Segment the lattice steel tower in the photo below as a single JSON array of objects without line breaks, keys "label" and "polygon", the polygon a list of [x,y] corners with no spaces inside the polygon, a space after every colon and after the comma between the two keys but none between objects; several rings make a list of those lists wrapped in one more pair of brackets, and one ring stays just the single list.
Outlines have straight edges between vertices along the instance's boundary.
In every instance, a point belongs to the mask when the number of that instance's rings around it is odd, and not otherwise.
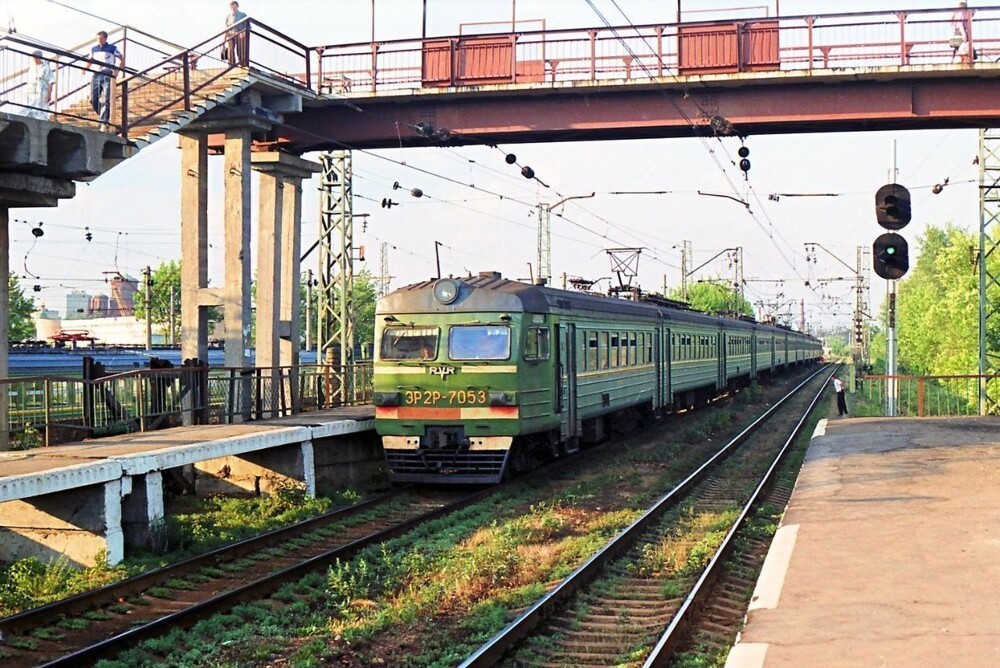
[{"label": "lattice steel tower", "polygon": [[1000,394],[996,383],[988,384],[985,376],[995,376],[1000,370],[1000,355],[995,338],[988,335],[1000,325],[1000,275],[996,273],[997,261],[991,262],[1000,244],[1000,129],[982,129],[980,133],[979,165],[980,169],[980,239],[978,259],[979,287],[979,374],[984,377],[980,380],[979,397],[980,414],[997,414],[1000,410]]},{"label": "lattice steel tower", "polygon": [[[320,159],[323,170],[320,176],[320,235],[319,278],[318,351],[328,362],[346,365],[350,360],[354,342],[353,303],[353,253],[352,156],[350,151],[334,151],[321,154]],[[339,346],[339,356],[334,352]]]},{"label": "lattice steel tower", "polygon": [[865,320],[869,317],[870,282],[870,276],[872,265],[870,246],[857,246],[857,262],[855,290],[856,294],[856,305],[854,317],[854,335],[852,348],[854,352],[856,366],[859,362],[868,360],[868,340],[869,334],[868,329],[864,327]]}]

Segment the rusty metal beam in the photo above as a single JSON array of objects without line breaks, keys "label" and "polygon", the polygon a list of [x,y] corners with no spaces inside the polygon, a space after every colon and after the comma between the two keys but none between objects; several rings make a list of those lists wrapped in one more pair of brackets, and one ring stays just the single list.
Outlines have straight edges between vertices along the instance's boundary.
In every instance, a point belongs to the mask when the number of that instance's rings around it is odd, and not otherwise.
[{"label": "rusty metal beam", "polygon": [[[352,99],[350,108],[339,103],[305,109],[301,114],[287,116],[285,124],[276,126],[264,141],[291,152],[337,148],[384,148],[406,146],[565,141],[692,136],[695,132],[714,134],[712,120],[725,119],[739,134],[776,134],[854,131],[990,127],[1000,125],[1000,69],[991,69],[972,76],[915,76],[911,73],[860,80],[849,77],[812,78],[783,76],[774,81],[746,78],[712,87],[665,85],[606,86],[583,89],[518,90]],[[420,123],[437,131],[447,130],[448,139],[444,142],[436,133],[425,137],[414,128]]]}]

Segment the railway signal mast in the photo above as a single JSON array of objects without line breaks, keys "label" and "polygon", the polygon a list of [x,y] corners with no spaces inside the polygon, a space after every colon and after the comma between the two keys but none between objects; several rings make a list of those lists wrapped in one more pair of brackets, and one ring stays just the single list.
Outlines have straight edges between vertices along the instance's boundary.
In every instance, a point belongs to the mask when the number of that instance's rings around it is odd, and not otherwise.
[{"label": "railway signal mast", "polygon": [[[897,333],[896,328],[896,307],[897,281],[909,270],[908,246],[904,238],[896,233],[911,221],[910,193],[905,187],[892,183],[882,186],[876,193],[876,218],[879,225],[890,231],[877,237],[873,245],[873,267],[876,274],[888,281],[887,316],[887,344],[886,367],[887,382],[886,395],[886,416],[896,416]],[[891,174],[895,179],[895,163]]]}]

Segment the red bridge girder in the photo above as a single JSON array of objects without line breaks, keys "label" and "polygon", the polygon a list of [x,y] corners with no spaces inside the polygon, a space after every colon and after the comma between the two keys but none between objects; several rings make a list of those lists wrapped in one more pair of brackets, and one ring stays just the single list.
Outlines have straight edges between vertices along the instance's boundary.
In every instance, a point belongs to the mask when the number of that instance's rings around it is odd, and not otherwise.
[{"label": "red bridge girder", "polygon": [[[373,98],[310,108],[289,118],[267,138],[293,153],[319,149],[508,143],[680,137],[731,131],[742,135],[885,130],[980,127],[1000,126],[1000,65],[958,77],[954,72],[887,73],[865,79],[847,75],[772,78],[748,77],[727,84],[639,85],[460,94]],[[421,123],[437,132],[447,130],[446,141],[433,133],[427,138],[416,129]]]},{"label": "red bridge girder", "polygon": [[[931,67],[903,72],[839,72],[821,75],[740,75],[736,77],[706,77],[662,85],[633,84],[534,89],[477,91],[352,98],[345,102],[326,102],[289,117],[260,141],[293,153],[342,148],[386,148],[407,146],[570,141],[691,136],[695,134],[725,134],[730,124],[733,132],[744,135],[855,131],[989,127],[1000,125],[1000,65],[989,64],[967,71]],[[447,140],[434,133],[446,129]],[[420,129],[433,131],[429,137],[421,135]]]}]

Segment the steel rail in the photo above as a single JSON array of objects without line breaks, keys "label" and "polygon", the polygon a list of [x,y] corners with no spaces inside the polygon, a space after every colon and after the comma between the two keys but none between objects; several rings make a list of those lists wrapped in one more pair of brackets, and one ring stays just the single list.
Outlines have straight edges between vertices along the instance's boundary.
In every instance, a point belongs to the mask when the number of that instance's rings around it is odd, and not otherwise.
[{"label": "steel rail", "polygon": [[350,559],[364,548],[402,535],[422,524],[462,509],[495,494],[498,486],[493,486],[464,497],[456,502],[421,515],[384,530],[376,532],[272,574],[253,582],[222,593],[212,598],[149,622],[144,625],[103,640],[98,643],[43,664],[41,668],[75,668],[91,665],[98,660],[117,653],[142,641],[158,635],[171,628],[187,628],[200,620],[244,602],[258,600],[275,592],[283,585],[311,573],[326,569],[338,560]]},{"label": "steel rail", "polygon": [[0,639],[42,626],[52,620],[65,616],[78,615],[90,609],[117,602],[121,599],[144,592],[182,574],[223,563],[303,535],[317,528],[349,518],[394,498],[407,491],[407,486],[388,493],[291,525],[274,529],[265,533],[217,548],[208,552],[95,589],[80,593],[51,603],[0,619]]},{"label": "steel rail", "polygon": [[690,592],[674,615],[670,623],[643,664],[643,668],[657,668],[667,665],[674,652],[683,640],[689,627],[691,613],[710,593],[711,585],[715,580],[733,548],[737,534],[744,525],[754,507],[773,482],[780,467],[822,394],[833,376],[832,371],[814,397],[776,456],[762,479]]},{"label": "steel rail", "polygon": [[650,525],[668,510],[676,506],[696,484],[700,482],[713,467],[725,459],[751,434],[772,417],[774,413],[816,377],[828,369],[830,365],[826,365],[810,375],[716,452],[685,479],[660,498],[637,519],[606,544],[595,554],[565,578],[560,583],[484,644],[460,664],[458,668],[477,668],[496,665],[508,651],[522,641],[565,602],[598,574],[606,565],[629,549]]}]

